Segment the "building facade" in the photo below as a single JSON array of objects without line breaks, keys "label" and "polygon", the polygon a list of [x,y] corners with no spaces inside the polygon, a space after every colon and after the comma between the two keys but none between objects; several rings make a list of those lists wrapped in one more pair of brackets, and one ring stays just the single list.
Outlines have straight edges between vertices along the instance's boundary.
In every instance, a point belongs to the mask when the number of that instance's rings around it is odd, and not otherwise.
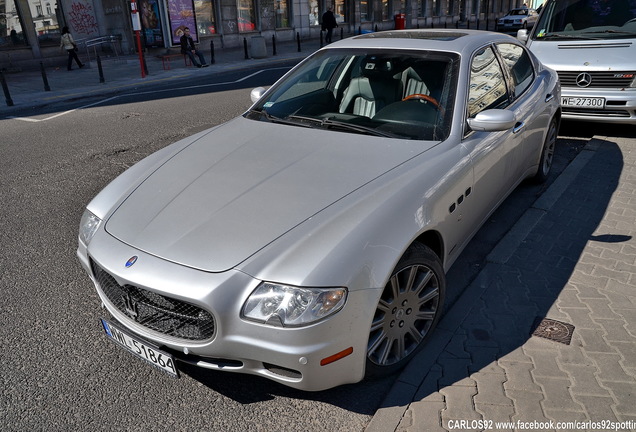
[{"label": "building facade", "polygon": [[[235,47],[243,45],[243,39],[254,36],[275,37],[281,41],[292,40],[299,35],[302,39],[319,38],[321,17],[328,7],[332,7],[341,31],[345,37],[361,31],[386,30],[395,28],[396,14],[403,14],[405,28],[452,26],[458,21],[475,21],[499,17],[511,8],[520,6],[523,0],[137,0],[142,26],[140,34],[143,48],[149,50],[175,49],[186,25],[197,41],[206,44],[213,40],[217,47]],[[41,61],[46,65],[62,64],[65,54],[60,52],[59,45],[61,28],[67,25],[87,56],[98,50],[115,54],[128,54],[136,52],[136,40],[131,21],[131,4],[129,0],[0,0],[0,69],[18,69]]]}]

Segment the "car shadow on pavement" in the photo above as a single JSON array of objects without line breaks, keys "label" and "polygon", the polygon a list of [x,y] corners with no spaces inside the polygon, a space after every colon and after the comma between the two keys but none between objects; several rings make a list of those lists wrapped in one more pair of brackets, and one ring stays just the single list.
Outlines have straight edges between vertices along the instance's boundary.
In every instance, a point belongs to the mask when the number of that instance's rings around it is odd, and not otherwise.
[{"label": "car shadow on pavement", "polygon": [[[528,210],[540,216],[535,226],[508,257],[500,262],[488,262],[483,270],[443,318],[429,346],[410,363],[381,407],[386,408],[399,405],[397,391],[415,387],[412,401],[440,413],[443,426],[450,420],[510,419],[514,416],[539,421],[543,406],[557,410],[580,410],[580,405],[566,396],[569,387],[586,384],[572,382],[568,373],[558,366],[578,356],[589,346],[597,342],[602,329],[590,316],[589,301],[604,302],[607,306],[621,296],[612,298],[612,286],[607,284],[603,266],[611,266],[613,261],[603,257],[615,255],[631,237],[622,232],[619,224],[606,222],[605,215],[619,210],[608,208],[618,186],[624,163],[623,154],[616,142],[596,140],[597,149],[592,157],[550,207],[544,210],[537,205]],[[524,395],[522,405],[515,405],[519,396]],[[439,425],[440,418],[434,418],[430,424]],[[532,336],[537,329],[540,336]]]}]

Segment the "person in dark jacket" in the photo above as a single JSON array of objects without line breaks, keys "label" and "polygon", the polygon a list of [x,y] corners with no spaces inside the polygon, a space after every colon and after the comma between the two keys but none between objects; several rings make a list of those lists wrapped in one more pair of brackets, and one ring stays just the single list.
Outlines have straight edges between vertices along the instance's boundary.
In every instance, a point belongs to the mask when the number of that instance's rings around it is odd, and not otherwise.
[{"label": "person in dark jacket", "polygon": [[333,29],[338,26],[336,19],[331,7],[329,7],[327,11],[323,14],[322,19],[322,31],[327,30],[326,37],[326,43],[328,44],[332,42]]},{"label": "person in dark jacket", "polygon": [[[189,57],[193,64],[199,68],[208,66],[205,61],[203,54],[200,50],[196,49],[192,36],[190,34],[190,30],[188,27],[184,27],[184,33],[180,39],[181,48],[181,52]],[[200,61],[199,63],[196,61],[194,55],[196,54]]]}]

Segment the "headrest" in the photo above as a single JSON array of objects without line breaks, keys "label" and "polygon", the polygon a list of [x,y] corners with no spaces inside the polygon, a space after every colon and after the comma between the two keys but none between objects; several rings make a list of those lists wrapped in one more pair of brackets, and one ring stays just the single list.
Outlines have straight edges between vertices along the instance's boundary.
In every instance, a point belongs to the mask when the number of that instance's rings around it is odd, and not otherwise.
[{"label": "headrest", "polygon": [[370,56],[365,58],[362,64],[362,74],[367,77],[380,76],[391,75],[393,72],[393,66],[391,61],[386,58],[382,58],[375,56]]}]

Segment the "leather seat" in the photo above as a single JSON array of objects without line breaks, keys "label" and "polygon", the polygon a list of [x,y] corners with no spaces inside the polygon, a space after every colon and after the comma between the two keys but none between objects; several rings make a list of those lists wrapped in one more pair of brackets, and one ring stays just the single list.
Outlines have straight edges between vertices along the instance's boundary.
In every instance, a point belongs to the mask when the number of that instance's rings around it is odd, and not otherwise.
[{"label": "leather seat", "polygon": [[390,61],[385,59],[381,59],[371,56],[363,61],[361,65],[361,76],[352,79],[343,96],[339,109],[340,113],[350,113],[361,116],[372,117],[383,107],[400,99],[400,81],[394,77],[395,73],[392,65]]},{"label": "leather seat", "polygon": [[440,100],[440,94],[443,84],[445,69],[445,64],[438,62],[429,62],[419,68],[409,67],[402,73],[401,79],[403,88],[402,99],[413,94],[420,94],[429,95],[437,100]]}]

